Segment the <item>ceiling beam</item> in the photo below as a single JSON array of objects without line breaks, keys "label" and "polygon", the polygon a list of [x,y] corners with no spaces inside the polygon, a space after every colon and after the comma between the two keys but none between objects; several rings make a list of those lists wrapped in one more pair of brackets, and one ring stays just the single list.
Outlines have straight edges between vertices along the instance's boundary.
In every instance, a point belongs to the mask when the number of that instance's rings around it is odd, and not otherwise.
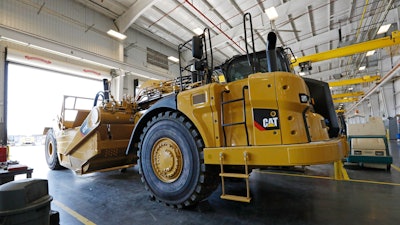
[{"label": "ceiling beam", "polygon": [[225,23],[229,28],[232,28],[232,26],[218,11],[215,7],[210,4],[207,0],[202,0],[202,1],[210,10],[212,9],[214,10],[212,10],[215,15],[221,20],[221,23]]},{"label": "ceiling beam", "polygon": [[[281,16],[277,19],[276,23],[280,23],[278,22],[284,20],[288,17],[284,17],[283,15],[293,13],[300,8],[304,7],[304,5],[311,5],[313,2],[313,0],[304,0],[302,1],[294,1],[286,2],[283,4],[279,5],[276,9],[278,11],[278,15],[281,11]],[[232,37],[238,36],[239,32],[243,34],[243,25],[241,22],[240,24],[229,29],[223,32]],[[214,46],[218,46],[223,44],[227,41],[229,41],[225,35],[223,34],[219,34],[212,38],[213,47]],[[262,21],[263,18],[260,18],[262,13],[261,13],[257,15],[253,15],[253,27],[258,27],[257,21]]]},{"label": "ceiling beam", "polygon": [[311,30],[312,36],[315,36],[316,35],[314,21],[313,9],[312,5],[310,5],[307,7],[308,11],[308,16]]},{"label": "ceiling beam", "polygon": [[338,98],[353,97],[361,96],[365,94],[364,93],[363,91],[358,91],[360,92],[351,92],[336,94],[332,94],[332,97],[333,99]]},{"label": "ceiling beam", "polygon": [[[178,21],[172,17],[168,15],[166,15],[166,18],[170,20],[172,22],[181,27],[185,30],[187,30],[185,31],[194,35],[194,32],[188,28],[183,24],[179,21]],[[152,8],[159,13],[163,15],[166,14],[166,13],[159,8],[155,6]],[[182,22],[184,22],[183,20]]]},{"label": "ceiling beam", "polygon": [[[285,45],[291,47],[294,52],[295,53],[303,49],[304,50],[314,46],[315,45],[326,44],[320,41],[328,40],[332,40],[333,37],[337,37],[337,33],[336,29],[331,31],[325,32],[319,35],[314,36],[310,38],[304,39],[300,36],[300,42],[294,39],[285,43]],[[287,18],[282,15],[287,15],[290,14],[294,15],[298,14],[298,9],[302,8],[306,5],[309,6],[314,4],[315,6],[315,1],[309,0],[305,0],[301,1],[290,1],[283,4],[275,8],[281,16],[274,22],[278,25],[284,23],[288,23]],[[229,29],[224,31],[228,35],[231,37],[239,36],[238,35],[243,33],[243,25],[241,22],[240,24]],[[228,39],[224,34],[218,34],[212,38],[213,46],[217,46],[225,44]],[[272,27],[267,27],[259,22],[264,19],[259,17],[261,17],[262,13],[257,15],[253,15],[253,27],[258,27],[262,26],[267,29]],[[342,27],[343,33],[351,33],[355,24],[348,24]],[[308,9],[317,9],[326,4],[324,3],[319,5],[312,7]],[[294,16],[293,19],[297,19]],[[313,46],[309,46],[310,43]]]},{"label": "ceiling beam", "polygon": [[[186,41],[184,40],[183,40],[181,36],[178,35],[180,34],[175,34],[173,31],[165,29],[165,28],[158,25],[159,24],[154,24],[153,26],[158,30],[164,33],[165,34],[167,34],[177,40],[177,43],[183,43]],[[141,19],[145,22],[149,24],[153,23],[152,22],[151,20],[146,17],[142,17]]]},{"label": "ceiling beam", "polygon": [[334,99],[333,102],[336,103],[344,103],[355,102],[359,100],[359,99],[354,97],[352,98],[348,98],[338,99]]},{"label": "ceiling beam", "polygon": [[400,44],[400,31],[394,31],[391,36],[381,38],[368,41],[355,44],[334,49],[327,51],[306,56],[298,58],[291,65],[296,66],[301,63],[310,61],[311,62],[315,62],[338,58],[352,55],[378,49],[395,45]]},{"label": "ceiling beam", "polygon": [[[191,16],[191,17],[195,18],[199,17],[198,16],[186,7],[179,7],[183,10]],[[209,27],[203,20],[199,19],[197,20],[200,24],[201,22],[201,27],[199,28],[204,28],[202,29]],[[211,35],[216,34],[214,35],[218,34],[217,32],[211,29],[210,28]]]},{"label": "ceiling beam", "polygon": [[360,77],[358,78],[348,79],[337,81],[329,82],[329,87],[345,86],[346,85],[358,84],[363,83],[376,81],[380,79],[382,77],[377,75],[373,76],[365,75],[367,76]]},{"label": "ceiling beam", "polygon": [[115,20],[115,23],[119,31],[119,32],[123,33],[128,30],[128,29],[144,12],[155,4],[158,0],[138,0],[128,8],[127,11]]}]

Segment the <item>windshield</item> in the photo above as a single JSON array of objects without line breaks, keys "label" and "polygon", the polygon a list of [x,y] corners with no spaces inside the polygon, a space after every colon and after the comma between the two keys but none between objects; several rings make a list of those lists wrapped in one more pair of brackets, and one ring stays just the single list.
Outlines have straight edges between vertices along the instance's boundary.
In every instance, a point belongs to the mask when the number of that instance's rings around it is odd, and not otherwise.
[{"label": "windshield", "polygon": [[[251,74],[253,73],[251,66],[250,66],[246,55],[241,55],[243,56],[238,56],[225,63],[227,65],[223,66],[222,65],[224,74],[226,77],[227,82],[230,82],[247,78]],[[277,71],[283,71],[290,72],[290,66],[288,60],[287,60],[285,51],[281,48],[277,48],[276,53]],[[256,63],[259,64],[259,68],[257,72],[261,72],[263,73],[268,72],[266,57],[266,51],[256,52]],[[253,58],[251,54],[250,59]]]}]

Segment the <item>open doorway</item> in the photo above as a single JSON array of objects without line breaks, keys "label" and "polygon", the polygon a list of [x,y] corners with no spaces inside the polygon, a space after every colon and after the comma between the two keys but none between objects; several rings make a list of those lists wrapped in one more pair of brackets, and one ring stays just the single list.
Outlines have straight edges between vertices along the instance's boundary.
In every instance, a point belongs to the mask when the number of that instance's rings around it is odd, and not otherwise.
[{"label": "open doorway", "polygon": [[94,98],[97,92],[102,90],[102,81],[100,80],[86,78],[33,67],[14,63],[9,63],[8,67],[7,120],[7,125],[8,141],[10,145],[22,146],[27,145],[41,145],[45,141],[42,135],[44,127],[53,125],[55,117],[60,113],[63,96],[67,95],[91,98]]}]

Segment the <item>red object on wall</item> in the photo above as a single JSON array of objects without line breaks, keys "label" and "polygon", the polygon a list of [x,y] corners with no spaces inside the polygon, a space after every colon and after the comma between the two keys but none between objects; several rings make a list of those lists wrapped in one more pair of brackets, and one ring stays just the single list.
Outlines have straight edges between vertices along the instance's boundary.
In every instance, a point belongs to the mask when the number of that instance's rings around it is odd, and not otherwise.
[{"label": "red object on wall", "polygon": [[52,62],[48,60],[37,57],[29,56],[26,55],[25,58],[29,60],[35,60],[40,61],[47,64],[51,64]]},{"label": "red object on wall", "polygon": [[0,149],[0,162],[6,162],[7,160],[7,147],[3,146],[1,146]]},{"label": "red object on wall", "polygon": [[100,76],[102,74],[98,72],[93,70],[83,69],[84,72],[88,73],[92,73]]}]

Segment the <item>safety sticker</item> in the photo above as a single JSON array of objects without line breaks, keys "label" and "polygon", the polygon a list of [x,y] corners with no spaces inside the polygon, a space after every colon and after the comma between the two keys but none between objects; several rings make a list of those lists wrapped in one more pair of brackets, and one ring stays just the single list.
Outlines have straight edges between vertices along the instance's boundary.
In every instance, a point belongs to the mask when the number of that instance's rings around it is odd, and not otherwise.
[{"label": "safety sticker", "polygon": [[254,124],[256,128],[262,131],[267,130],[271,130],[280,129],[279,119],[278,110],[274,109],[253,109],[254,120]]}]

